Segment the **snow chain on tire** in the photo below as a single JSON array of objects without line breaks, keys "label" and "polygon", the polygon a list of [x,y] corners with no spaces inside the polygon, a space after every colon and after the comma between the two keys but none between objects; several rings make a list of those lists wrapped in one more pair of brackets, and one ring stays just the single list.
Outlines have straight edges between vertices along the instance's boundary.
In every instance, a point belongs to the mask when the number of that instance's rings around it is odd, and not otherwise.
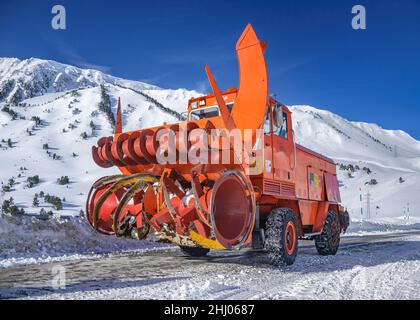
[{"label": "snow chain on tire", "polygon": [[[266,222],[265,231],[265,247],[271,264],[279,266],[292,265],[296,258],[298,250],[298,245],[297,222],[292,210],[285,208],[277,208],[272,210]],[[293,246],[291,252],[288,253],[286,239],[286,231],[288,226],[293,226],[294,230]]]},{"label": "snow chain on tire", "polygon": [[324,224],[323,229],[321,234],[315,237],[315,245],[317,250],[320,255],[335,255],[338,249],[340,241],[340,235],[341,229],[340,224],[340,220],[337,214],[333,211],[329,211]]}]

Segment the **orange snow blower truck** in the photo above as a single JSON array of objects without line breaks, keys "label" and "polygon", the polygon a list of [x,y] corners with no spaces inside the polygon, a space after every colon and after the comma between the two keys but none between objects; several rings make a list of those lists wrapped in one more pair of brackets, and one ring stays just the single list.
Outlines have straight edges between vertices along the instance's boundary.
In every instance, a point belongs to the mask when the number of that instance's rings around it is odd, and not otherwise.
[{"label": "orange snow blower truck", "polygon": [[264,54],[267,44],[259,40],[249,23],[236,44],[236,51],[239,62],[239,87],[220,91],[207,65],[205,69],[213,92],[205,96],[189,99],[187,121],[122,133],[121,105],[119,100],[114,136],[100,138],[91,155],[97,165],[106,169],[116,165],[122,174],[103,177],[94,183],[88,195],[86,210],[88,222],[100,233],[144,239],[151,227],[161,239],[177,244],[186,254],[197,257],[207,254],[210,249],[238,249],[246,246],[265,250],[271,262],[277,265],[288,265],[293,263],[297,255],[299,239],[313,239],[318,252],[323,255],[333,255],[337,252],[341,232],[347,229],[349,222],[348,214],[341,205],[335,163],[330,159],[297,144],[295,140],[290,109],[269,96],[268,78]]}]

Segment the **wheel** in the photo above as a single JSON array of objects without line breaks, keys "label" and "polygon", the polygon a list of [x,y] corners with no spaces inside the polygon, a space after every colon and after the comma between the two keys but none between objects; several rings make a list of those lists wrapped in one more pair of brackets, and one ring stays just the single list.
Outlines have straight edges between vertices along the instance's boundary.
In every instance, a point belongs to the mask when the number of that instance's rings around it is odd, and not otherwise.
[{"label": "wheel", "polygon": [[265,248],[268,254],[271,264],[280,266],[293,264],[296,258],[298,250],[298,243],[297,222],[292,210],[285,208],[276,208],[271,211],[266,222],[265,231]]},{"label": "wheel", "polygon": [[348,228],[350,223],[350,219],[348,211],[346,210],[339,215],[340,219],[340,225],[343,232],[344,234]]},{"label": "wheel", "polygon": [[207,254],[210,250],[211,249],[200,247],[196,247],[180,246],[181,251],[186,254],[192,257],[201,257],[207,255]]},{"label": "wheel", "polygon": [[150,230],[150,225],[147,223],[145,223],[142,227],[135,229],[137,228],[133,228],[131,234],[131,236],[132,238],[141,240],[146,239],[147,236]]},{"label": "wheel", "polygon": [[335,255],[338,249],[340,241],[340,221],[338,216],[334,211],[329,211],[325,220],[322,232],[321,234],[315,237],[315,245],[317,250],[320,255]]}]

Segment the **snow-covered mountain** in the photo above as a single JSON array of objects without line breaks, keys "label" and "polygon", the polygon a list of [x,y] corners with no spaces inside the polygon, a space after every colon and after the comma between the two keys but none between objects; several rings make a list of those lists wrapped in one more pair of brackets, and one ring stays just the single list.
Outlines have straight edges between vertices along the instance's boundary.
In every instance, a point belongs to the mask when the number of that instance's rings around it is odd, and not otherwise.
[{"label": "snow-covered mountain", "polygon": [[129,87],[137,90],[154,89],[158,89],[158,87],[141,82],[126,80],[108,75],[100,71],[89,69],[83,69],[49,60],[44,60],[33,58],[22,60],[15,58],[0,58],[0,101],[16,103],[28,98],[41,95],[46,93],[57,92],[73,89],[96,86],[100,84],[107,83]]},{"label": "snow-covered mountain", "polygon": [[[99,137],[112,134],[112,122],[108,114],[98,107],[100,102],[111,107],[111,111],[115,113],[117,98],[122,98],[124,130],[131,130],[179,120],[186,109],[188,98],[198,96],[198,92],[182,89],[173,90],[159,88],[145,83],[120,79],[95,70],[85,70],[56,62],[37,59],[20,60],[12,58],[0,58],[0,158],[2,162],[0,169],[0,179],[6,192],[0,195],[1,201],[13,197],[16,205],[23,208],[28,213],[39,213],[42,208],[49,210],[51,205],[41,202],[38,208],[33,206],[33,195],[42,191],[65,199],[62,214],[77,214],[84,206],[87,192],[96,178],[118,172],[115,168],[106,169],[98,168],[91,159],[91,147]],[[420,194],[420,143],[403,131],[385,130],[374,124],[352,122],[330,112],[307,106],[291,106],[297,142],[333,158],[338,164],[343,204],[348,207],[353,219],[359,219],[361,204],[365,215],[367,210],[366,193],[370,193],[371,218],[402,216],[408,202],[411,214],[420,216],[420,199],[415,195]],[[60,185],[57,181],[62,176],[69,176],[70,184]],[[39,183],[31,183],[35,175],[39,175]],[[13,179],[15,183],[9,183],[9,179]],[[360,203],[360,193],[363,197]]]}]

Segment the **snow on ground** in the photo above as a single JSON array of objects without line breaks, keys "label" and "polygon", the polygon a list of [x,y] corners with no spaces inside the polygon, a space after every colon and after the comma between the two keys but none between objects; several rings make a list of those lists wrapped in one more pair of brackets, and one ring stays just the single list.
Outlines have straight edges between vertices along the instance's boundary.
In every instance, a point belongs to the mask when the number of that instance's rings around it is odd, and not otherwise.
[{"label": "snow on ground", "polygon": [[208,258],[192,259],[183,256],[177,251],[163,255],[158,254],[123,257],[105,257],[98,260],[74,263],[70,261],[60,264],[67,272],[67,286],[60,290],[51,290],[51,269],[56,264],[28,269],[28,272],[44,274],[34,279],[22,279],[22,273],[26,269],[6,270],[4,276],[23,280],[11,286],[5,280],[0,291],[0,296],[7,298],[44,299],[190,299],[382,299],[420,299],[420,235],[416,234],[370,242],[368,237],[359,242],[351,238],[344,241],[336,256],[318,256],[312,243],[300,247],[298,257],[294,265],[282,268],[270,266],[264,255],[256,252],[213,252]]},{"label": "snow on ground", "polygon": [[403,216],[399,217],[391,218],[384,218],[372,220],[352,220],[348,229],[346,232],[346,236],[359,236],[369,234],[380,234],[389,233],[404,232],[414,230],[420,230],[420,218],[416,217],[412,217],[408,220]]},{"label": "snow on ground", "polygon": [[[37,263],[44,263],[53,261],[76,260],[91,258],[104,253],[139,252],[144,252],[149,250],[176,249],[176,246],[157,242],[151,230],[147,240],[137,240],[103,235],[94,231],[86,221],[84,217],[76,217],[70,216],[66,217],[54,216],[47,220],[42,220],[34,216],[24,216],[12,217],[4,215],[0,219],[0,267],[7,267]],[[371,234],[381,234],[405,232],[415,230],[420,230],[420,219],[416,220],[406,221],[402,218],[386,218],[382,222],[368,221],[352,221],[345,236],[363,236]]]}]

